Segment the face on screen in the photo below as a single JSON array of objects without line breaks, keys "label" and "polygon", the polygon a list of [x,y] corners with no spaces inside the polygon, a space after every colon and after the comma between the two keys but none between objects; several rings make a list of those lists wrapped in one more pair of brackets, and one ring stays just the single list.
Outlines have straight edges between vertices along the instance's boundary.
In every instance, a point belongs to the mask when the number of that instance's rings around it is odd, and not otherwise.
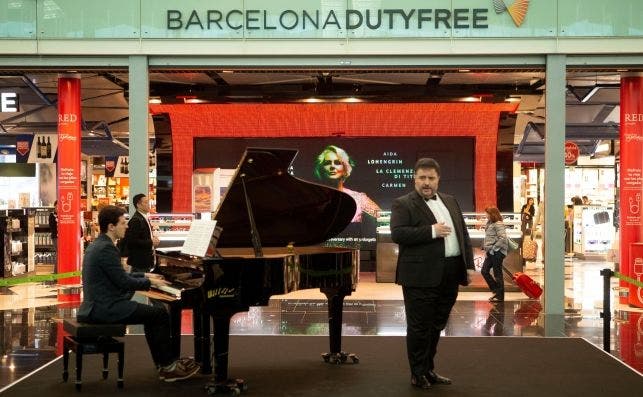
[{"label": "face on screen", "polygon": [[345,169],[343,164],[341,160],[335,152],[328,151],[324,154],[324,158],[322,162],[322,166],[324,170],[325,176],[330,179],[342,179],[345,175]]}]

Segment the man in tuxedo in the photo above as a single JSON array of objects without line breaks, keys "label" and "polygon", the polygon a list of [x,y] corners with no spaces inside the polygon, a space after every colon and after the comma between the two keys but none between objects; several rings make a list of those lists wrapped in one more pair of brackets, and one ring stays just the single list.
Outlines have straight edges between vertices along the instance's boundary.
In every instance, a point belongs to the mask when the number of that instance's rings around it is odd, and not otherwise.
[{"label": "man in tuxedo", "polygon": [[143,194],[138,194],[133,197],[133,204],[136,210],[129,221],[123,244],[126,252],[121,254],[127,257],[127,263],[131,268],[131,272],[149,272],[154,266],[154,255],[153,250],[159,243],[159,239],[153,235],[150,224],[148,220],[149,206],[148,198]]},{"label": "man in tuxedo", "polygon": [[420,158],[414,168],[415,190],[395,200],[392,205],[391,224],[391,234],[393,241],[399,245],[399,251],[396,276],[396,283],[402,285],[407,322],[407,351],[411,374],[411,385],[427,390],[433,384],[452,384],[451,380],[434,372],[434,360],[441,331],[445,328],[452,308],[458,295],[458,285],[468,285],[474,266],[471,243],[459,205],[453,196],[438,192],[440,176],[440,166],[433,158]]}]

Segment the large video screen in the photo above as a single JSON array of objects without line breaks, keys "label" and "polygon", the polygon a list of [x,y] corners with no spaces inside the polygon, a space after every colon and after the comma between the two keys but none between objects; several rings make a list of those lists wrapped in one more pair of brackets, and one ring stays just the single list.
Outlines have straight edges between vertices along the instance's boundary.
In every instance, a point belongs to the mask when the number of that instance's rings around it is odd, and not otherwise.
[{"label": "large video screen", "polygon": [[464,212],[474,210],[474,152],[475,140],[471,138],[426,137],[410,138],[371,137],[365,138],[273,138],[269,139],[213,138],[194,138],[194,168],[212,168],[235,169],[246,147],[272,147],[297,149],[298,153],[292,164],[291,173],[297,178],[337,188],[351,195],[358,204],[358,210],[351,224],[336,241],[339,245],[358,246],[363,249],[375,249],[376,214],[381,210],[388,211],[394,199],[414,189],[413,168],[417,158],[432,157],[440,163],[442,169],[439,190],[456,196]]}]

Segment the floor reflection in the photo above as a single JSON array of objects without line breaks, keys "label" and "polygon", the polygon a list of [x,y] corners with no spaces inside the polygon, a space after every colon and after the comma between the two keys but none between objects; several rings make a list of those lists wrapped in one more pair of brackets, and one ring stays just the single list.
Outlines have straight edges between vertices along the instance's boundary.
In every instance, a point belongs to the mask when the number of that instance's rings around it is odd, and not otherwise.
[{"label": "floor reflection", "polygon": [[[449,336],[554,336],[583,337],[599,348],[603,347],[603,322],[600,316],[602,298],[595,288],[595,279],[605,263],[567,261],[566,268],[570,276],[566,283],[566,304],[565,315],[556,317],[544,315],[542,302],[527,299],[517,292],[508,294],[511,298],[499,303],[489,303],[487,292],[473,292],[461,293],[455,305],[448,325],[443,334]],[[32,285],[4,289],[0,297],[4,310],[0,310],[0,389],[60,355],[61,326],[62,319],[75,317],[78,303],[52,304],[53,299],[51,286]],[[231,321],[231,333],[249,335],[328,335],[327,308],[325,301],[316,298],[292,299],[285,296],[271,301],[264,307],[251,307],[249,311],[235,315]],[[395,295],[389,299],[354,299],[345,301],[343,317],[343,335],[405,335],[406,327],[403,302]],[[612,354],[643,374],[643,310],[616,305],[613,322],[610,332]],[[191,311],[185,311],[182,318],[182,333],[191,334]],[[532,277],[542,277],[544,268],[536,266],[528,269]],[[129,334],[142,334],[142,326],[129,326]],[[364,288],[368,288],[368,277],[364,277]],[[617,302],[616,289],[612,301]]]}]

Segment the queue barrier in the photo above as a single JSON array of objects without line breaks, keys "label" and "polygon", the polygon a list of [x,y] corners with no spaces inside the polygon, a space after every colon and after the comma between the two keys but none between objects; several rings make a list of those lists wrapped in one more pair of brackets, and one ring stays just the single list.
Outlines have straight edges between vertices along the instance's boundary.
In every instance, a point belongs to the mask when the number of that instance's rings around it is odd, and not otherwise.
[{"label": "queue barrier", "polygon": [[625,275],[621,273],[612,271],[611,269],[605,268],[600,271],[601,276],[603,276],[603,310],[600,314],[600,316],[603,320],[603,350],[609,353],[611,350],[611,335],[610,328],[612,316],[611,314],[610,293],[610,285],[611,277],[616,277],[625,282],[636,286],[643,289],[643,282]]}]

